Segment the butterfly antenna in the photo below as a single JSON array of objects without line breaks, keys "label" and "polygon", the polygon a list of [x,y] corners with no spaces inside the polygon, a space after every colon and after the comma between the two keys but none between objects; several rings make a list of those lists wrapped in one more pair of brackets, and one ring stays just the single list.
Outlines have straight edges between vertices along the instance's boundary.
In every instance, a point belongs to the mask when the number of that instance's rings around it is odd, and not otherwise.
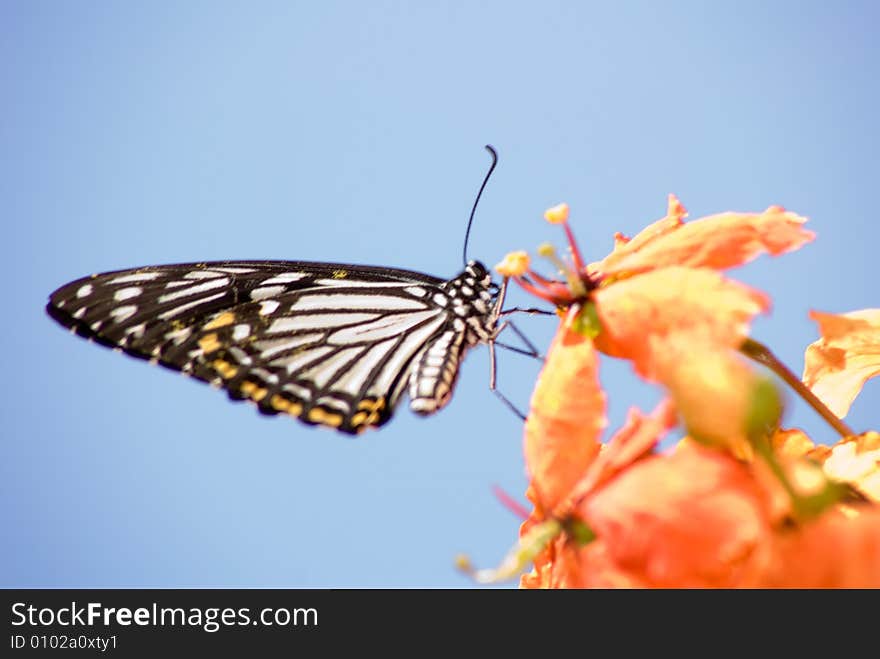
[{"label": "butterfly antenna", "polygon": [[496,150],[490,145],[484,146],[490,153],[492,157],[492,162],[479,190],[473,205],[470,215],[465,235],[463,251],[463,262],[466,267],[467,263],[467,249],[469,236],[476,209],[484,189],[497,164],[498,158]]}]

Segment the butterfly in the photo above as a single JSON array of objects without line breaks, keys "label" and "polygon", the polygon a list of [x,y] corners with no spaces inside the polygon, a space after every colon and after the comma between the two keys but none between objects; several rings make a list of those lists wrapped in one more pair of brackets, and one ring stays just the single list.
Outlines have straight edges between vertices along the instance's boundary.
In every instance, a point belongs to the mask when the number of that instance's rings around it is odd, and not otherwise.
[{"label": "butterfly", "polygon": [[[511,405],[494,387],[494,342],[505,324],[499,324],[507,279],[499,286],[482,263],[467,259],[463,271],[449,281],[414,271],[382,267],[294,261],[231,261],[149,266],[94,275],[65,284],[50,295],[47,312],[57,322],[81,336],[226,389],[231,399],[252,401],[265,414],[285,413],[306,422],[353,434],[386,423],[406,392],[413,412],[429,416],[444,407],[451,398],[465,352],[480,343],[488,343],[493,366],[491,387],[507,405]],[[474,209],[498,158],[490,146],[493,162],[474,204]]]},{"label": "butterfly", "polygon": [[224,262],[152,266],[93,275],[68,283],[51,294],[47,310],[52,318],[81,336],[184,373],[227,390],[231,398],[252,400],[264,414],[286,413],[305,421],[353,434],[386,422],[406,391],[412,411],[426,416],[444,407],[451,398],[462,359],[470,347],[495,340],[502,297],[484,265],[470,260],[462,272],[450,281],[408,270],[353,265],[284,261]]}]

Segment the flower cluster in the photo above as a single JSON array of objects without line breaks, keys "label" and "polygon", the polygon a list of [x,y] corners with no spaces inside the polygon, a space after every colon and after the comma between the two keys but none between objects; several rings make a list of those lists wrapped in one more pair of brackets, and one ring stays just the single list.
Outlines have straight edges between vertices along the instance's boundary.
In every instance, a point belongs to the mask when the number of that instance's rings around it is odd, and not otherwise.
[{"label": "flower cluster", "polygon": [[[751,320],[771,307],[766,294],[726,277],[722,272],[764,254],[779,255],[799,248],[814,238],[802,218],[777,206],[760,213],[725,213],[689,222],[681,202],[670,195],[667,214],[631,239],[617,235],[613,252],[597,263],[585,263],[568,223],[568,207],[550,208],[545,217],[565,230],[571,255],[564,261],[547,245],[538,251],[553,262],[562,277],[549,279],[534,271],[525,252],[510,254],[496,269],[559,310],[561,322],[533,394],[525,429],[524,453],[530,479],[527,497],[534,506],[522,525],[519,542],[499,569],[471,571],[480,582],[511,578],[531,567],[521,578],[522,587],[880,587],[880,439],[877,433],[854,434],[841,420],[866,379],[880,372],[880,309],[835,315],[813,312],[822,338],[807,348],[804,378],[793,376],[768,349],[748,336]],[[605,442],[606,396],[599,382],[600,353],[630,361],[639,376],[662,387],[667,396],[650,414],[632,408],[624,425]],[[783,400],[775,378],[752,362],[766,366],[821,413],[841,439],[834,445],[816,444],[800,430],[781,428]],[[658,442],[680,424],[687,434],[670,452],[659,452]]]}]

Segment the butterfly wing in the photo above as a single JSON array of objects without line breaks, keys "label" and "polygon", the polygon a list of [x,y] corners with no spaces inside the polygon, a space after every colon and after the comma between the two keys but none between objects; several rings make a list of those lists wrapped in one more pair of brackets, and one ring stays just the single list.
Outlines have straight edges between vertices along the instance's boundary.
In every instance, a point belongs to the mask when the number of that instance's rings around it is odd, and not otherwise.
[{"label": "butterfly wing", "polygon": [[452,326],[452,313],[434,300],[443,289],[444,280],[411,271],[338,264],[262,261],[258,262],[224,262],[154,266],[95,275],[69,283],[52,294],[46,310],[56,321],[85,337],[226,388],[231,398],[253,400],[264,414],[287,413],[309,423],[329,426],[352,434],[388,421],[405,388],[413,361],[430,342]]}]

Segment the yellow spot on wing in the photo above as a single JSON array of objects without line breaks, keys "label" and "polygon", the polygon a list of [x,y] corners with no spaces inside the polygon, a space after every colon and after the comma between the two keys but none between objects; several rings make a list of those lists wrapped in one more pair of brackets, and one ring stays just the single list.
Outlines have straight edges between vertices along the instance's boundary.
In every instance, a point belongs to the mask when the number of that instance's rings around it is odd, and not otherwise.
[{"label": "yellow spot on wing", "polygon": [[347,270],[342,269],[338,269],[333,271],[332,276],[333,279],[342,279],[346,278],[349,274]]},{"label": "yellow spot on wing", "polygon": [[216,350],[221,347],[218,337],[216,333],[212,333],[203,336],[198,341],[199,346],[206,355]]},{"label": "yellow spot on wing", "polygon": [[257,402],[261,401],[267,394],[267,389],[252,382],[248,381],[241,384],[241,391],[244,395]]},{"label": "yellow spot on wing", "polygon": [[309,410],[308,419],[313,422],[328,425],[334,427],[339,427],[342,423],[344,419],[343,415],[336,413],[330,412],[318,407],[316,407]]},{"label": "yellow spot on wing", "polygon": [[367,410],[371,412],[377,412],[383,410],[385,407],[385,400],[383,396],[377,399],[364,399],[358,402],[358,410]]},{"label": "yellow spot on wing", "polygon": [[289,400],[275,393],[270,400],[272,407],[279,411],[289,414],[296,417],[300,416],[302,412],[302,405],[298,403]]},{"label": "yellow spot on wing", "polygon": [[213,368],[225,379],[231,379],[237,374],[238,368],[226,360],[220,359],[212,361]]},{"label": "yellow spot on wing", "polygon": [[221,328],[232,324],[235,320],[235,314],[229,310],[221,314],[205,325],[203,329],[210,330]]},{"label": "yellow spot on wing", "polygon": [[363,430],[367,427],[374,425],[380,420],[381,412],[385,407],[386,402],[383,396],[377,399],[369,399],[361,400],[358,404],[358,409],[363,410],[352,415],[351,424],[355,429]]}]

